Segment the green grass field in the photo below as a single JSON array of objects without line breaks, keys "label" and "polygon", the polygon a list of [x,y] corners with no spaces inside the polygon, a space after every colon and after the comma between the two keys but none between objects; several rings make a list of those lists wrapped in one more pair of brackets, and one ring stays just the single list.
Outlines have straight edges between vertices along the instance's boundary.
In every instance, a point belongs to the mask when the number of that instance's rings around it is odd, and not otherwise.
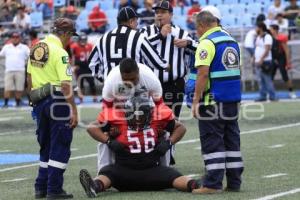
[{"label": "green grass field", "polygon": [[[263,104],[264,112],[256,113],[246,112],[245,109],[257,109],[257,106],[243,106],[240,122],[242,150],[245,167],[243,178],[242,192],[238,193],[223,192],[222,194],[201,196],[188,193],[184,193],[173,190],[158,192],[150,192],[120,193],[114,190],[110,190],[100,195],[99,199],[108,199],[112,200],[121,199],[135,200],[136,199],[209,199],[259,199],[263,200],[272,199],[279,199],[300,200],[300,102],[278,102]],[[35,124],[31,117],[29,110],[0,110],[0,155],[6,152],[18,154],[24,153],[33,154],[37,154],[38,150],[35,134]],[[67,191],[73,193],[76,199],[87,199],[79,183],[78,174],[80,169],[85,168],[89,170],[92,174],[96,174],[96,146],[97,142],[93,141],[87,134],[84,128],[77,128],[74,133],[72,158],[65,174],[65,179],[64,186]],[[19,164],[0,165],[0,200],[27,199],[33,199],[34,190],[33,186],[38,167],[33,163],[23,163]],[[183,140],[182,138],[183,143],[176,145],[176,168],[184,174],[189,175],[193,174],[199,176],[203,174],[204,169],[199,147],[197,121],[193,119],[183,120],[188,130]],[[88,107],[80,108],[82,124],[94,120],[99,110],[99,105],[95,105],[97,109]],[[245,117],[258,117],[263,114],[263,119],[259,120],[249,120]],[[182,113],[185,118],[188,114],[189,110],[185,108]]]}]

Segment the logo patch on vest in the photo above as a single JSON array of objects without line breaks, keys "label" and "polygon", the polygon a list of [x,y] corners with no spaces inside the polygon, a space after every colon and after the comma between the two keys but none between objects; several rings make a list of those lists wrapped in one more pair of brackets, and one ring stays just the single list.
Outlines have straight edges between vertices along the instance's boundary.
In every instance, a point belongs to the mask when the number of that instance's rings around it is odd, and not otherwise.
[{"label": "logo patch on vest", "polygon": [[199,57],[200,55],[200,60],[205,60],[207,58],[208,54],[208,53],[205,49],[201,49],[203,50],[200,50]]},{"label": "logo patch on vest", "polygon": [[239,55],[236,49],[235,49],[231,47],[227,47],[224,51],[222,57],[222,63],[227,70],[232,69],[238,69],[240,66]]},{"label": "logo patch on vest", "polygon": [[71,66],[68,66],[66,70],[66,75],[68,76],[72,76],[72,70]]},{"label": "logo patch on vest", "polygon": [[47,63],[49,56],[49,49],[47,44],[43,42],[40,42],[33,47],[30,52],[30,62],[32,66],[39,67],[45,67],[43,66]]},{"label": "logo patch on vest", "polygon": [[69,57],[67,56],[63,56],[62,59],[63,64],[68,64],[69,62]]}]

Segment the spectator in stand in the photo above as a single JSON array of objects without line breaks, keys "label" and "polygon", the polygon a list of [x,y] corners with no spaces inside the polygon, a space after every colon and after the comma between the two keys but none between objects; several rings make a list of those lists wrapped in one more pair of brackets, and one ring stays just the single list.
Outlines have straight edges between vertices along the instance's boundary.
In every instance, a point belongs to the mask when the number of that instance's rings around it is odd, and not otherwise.
[{"label": "spectator in stand", "polygon": [[33,11],[42,12],[43,14],[43,18],[44,20],[48,20],[52,18],[53,14],[53,10],[50,6],[52,5],[48,5],[52,2],[47,0],[34,0],[36,1],[32,3],[32,9]]},{"label": "spectator in stand", "polygon": [[258,101],[266,101],[267,99],[267,94],[269,94],[269,97],[271,101],[277,101],[274,87],[272,79],[272,72],[273,74],[272,65],[272,56],[271,49],[273,41],[272,37],[268,32],[266,25],[262,22],[258,22],[256,26],[257,36],[255,46],[255,51],[254,55],[255,65],[257,72],[256,74],[259,76],[260,84],[259,83],[260,91],[259,90],[260,95],[259,98],[255,100]]},{"label": "spectator in stand", "polygon": [[4,45],[0,53],[0,56],[5,56],[5,66],[4,89],[4,108],[8,107],[8,102],[12,92],[15,92],[15,99],[17,107],[21,105],[21,99],[25,84],[25,69],[26,61],[29,56],[30,50],[27,45],[20,43],[21,37],[18,32],[14,32],[11,37],[12,37],[12,43]]},{"label": "spectator in stand", "polygon": [[268,16],[272,16],[273,17],[269,19],[273,20],[272,19],[274,20],[277,15],[277,14],[285,12],[284,11],[284,7],[281,3],[281,0],[274,0],[274,4],[269,6],[268,11]]},{"label": "spectator in stand", "polygon": [[138,4],[138,0],[120,0],[119,10],[124,7],[130,7],[134,9],[135,11],[139,8]]},{"label": "spectator in stand", "polygon": [[72,3],[68,6],[60,8],[60,13],[62,17],[69,18],[75,20],[76,20],[78,16],[80,13],[80,9],[79,9],[73,5],[75,3]]},{"label": "spectator in stand", "polygon": [[273,81],[276,74],[278,68],[279,69],[283,80],[284,80],[289,91],[289,97],[293,99],[298,98],[293,90],[293,86],[291,78],[290,80],[288,74],[288,70],[291,69],[291,58],[288,46],[287,45],[288,40],[288,36],[279,32],[280,28],[278,25],[271,25],[270,27],[270,31],[273,37],[272,53],[273,67],[273,71],[272,75]]},{"label": "spectator in stand", "polygon": [[276,16],[276,20],[274,24],[277,24],[279,27],[279,33],[280,33],[284,34],[288,36],[288,20],[284,18],[282,13],[280,13]]},{"label": "spectator in stand", "polygon": [[201,11],[201,8],[198,0],[193,0],[192,3],[192,7],[188,10],[187,17],[187,27],[191,30],[196,30],[194,19],[194,17],[193,16]]},{"label": "spectator in stand", "polygon": [[0,22],[3,26],[3,27],[7,28],[11,28],[12,26],[13,16],[10,12],[8,7],[6,6],[5,6],[1,8],[1,13]]},{"label": "spectator in stand", "polygon": [[29,32],[29,36],[30,38],[28,46],[31,48],[32,46],[36,45],[39,41],[38,35],[37,31],[33,30],[30,30]]},{"label": "spectator in stand", "polygon": [[92,50],[93,46],[93,45],[87,42],[87,36],[85,33],[81,33],[79,36],[78,42],[73,43],[71,46],[72,64],[74,65],[75,69],[75,73],[77,78],[78,90],[78,95],[80,99],[80,103],[84,102],[83,101],[83,96],[82,91],[84,91],[84,80],[86,80],[90,86],[91,92],[93,96],[93,101],[96,102],[97,100],[96,93],[96,89],[94,81],[95,81],[91,71],[88,66],[88,58]]},{"label": "spectator in stand", "polygon": [[22,5],[16,0],[4,0],[3,4],[0,6],[4,7],[5,7],[5,6],[9,8],[9,10],[12,15],[12,16],[16,15],[16,14],[18,10],[18,8]]},{"label": "spectator in stand", "polygon": [[154,3],[153,0],[145,0],[144,2],[145,10],[143,10],[140,14],[140,25],[143,26],[147,26],[153,24],[154,22],[155,13],[154,12],[152,9],[153,3]]},{"label": "spectator in stand", "polygon": [[98,33],[102,34],[105,33],[107,25],[107,18],[105,12],[101,10],[99,6],[95,6],[92,11],[89,15],[88,17],[88,21],[89,29],[85,30],[82,31],[86,33],[87,34],[94,33]]},{"label": "spectator in stand", "polygon": [[25,8],[26,7],[22,6],[18,8],[18,10],[17,14],[13,19],[13,23],[16,29],[22,32],[22,35],[28,33],[30,29],[30,25],[31,21],[29,15],[25,12]]},{"label": "spectator in stand", "polygon": [[296,24],[295,25],[295,20],[299,14],[300,12],[300,8],[297,4],[297,1],[295,0],[290,0],[290,5],[285,8],[284,17],[288,19],[289,23],[289,27],[295,27],[290,29],[289,30],[289,40],[291,37],[291,33],[297,32],[296,31],[297,29],[295,28]]}]

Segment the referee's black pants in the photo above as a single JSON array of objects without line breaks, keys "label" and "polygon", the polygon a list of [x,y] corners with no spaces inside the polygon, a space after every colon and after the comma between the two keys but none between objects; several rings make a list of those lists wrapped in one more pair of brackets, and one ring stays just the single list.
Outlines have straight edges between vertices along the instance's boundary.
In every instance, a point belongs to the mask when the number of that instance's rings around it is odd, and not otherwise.
[{"label": "referee's black pants", "polygon": [[177,119],[179,118],[180,113],[184,97],[185,80],[182,78],[180,78],[175,81],[171,81],[162,83],[163,95],[163,99],[166,105],[168,105],[173,111]]}]

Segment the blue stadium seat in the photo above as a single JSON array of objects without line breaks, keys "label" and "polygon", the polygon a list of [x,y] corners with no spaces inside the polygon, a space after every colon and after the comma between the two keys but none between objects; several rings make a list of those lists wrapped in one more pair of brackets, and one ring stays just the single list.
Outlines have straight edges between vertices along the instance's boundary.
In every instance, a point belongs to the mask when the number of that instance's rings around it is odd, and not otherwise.
[{"label": "blue stadium seat", "polygon": [[186,22],[186,16],[177,15],[179,16],[175,16],[173,21],[175,25],[179,26],[181,28],[186,30],[187,29]]},{"label": "blue stadium seat", "polygon": [[241,15],[245,14],[246,6],[246,4],[242,3],[238,4],[235,4],[231,5],[231,13],[237,16],[240,15]]},{"label": "blue stadium seat", "polygon": [[85,6],[85,10],[89,11],[93,11],[92,10],[95,6],[99,6],[100,4],[100,2],[96,0],[94,1],[95,0],[91,0],[87,1]]},{"label": "blue stadium seat", "polygon": [[42,12],[32,12],[31,14],[30,12],[31,27],[34,28],[39,28],[43,26],[43,16]]},{"label": "blue stadium seat", "polygon": [[245,14],[241,17],[237,17],[237,25],[243,27],[253,27],[253,16],[250,14]]},{"label": "blue stadium seat", "polygon": [[219,4],[221,5],[217,5],[217,7],[220,11],[222,16],[225,16],[231,13],[232,7],[229,5]]},{"label": "blue stadium seat", "polygon": [[54,7],[61,7],[66,5],[66,0],[54,0],[53,4],[54,2]]},{"label": "blue stadium seat", "polygon": [[173,11],[174,16],[184,16],[182,15],[186,16],[187,14],[187,10],[191,7],[175,7],[174,6]]},{"label": "blue stadium seat", "polygon": [[209,5],[216,5],[214,6],[218,5],[223,4],[223,0],[209,0],[208,6]]},{"label": "blue stadium seat", "polygon": [[117,18],[118,13],[118,9],[108,9],[110,10],[105,10],[105,13],[108,19],[109,20]]},{"label": "blue stadium seat", "polygon": [[109,19],[108,23],[109,25],[107,31],[109,31],[117,27],[117,18],[115,17],[110,19]]},{"label": "blue stadium seat", "polygon": [[238,4],[239,2],[239,0],[224,0],[223,3],[226,4]]},{"label": "blue stadium seat", "polygon": [[76,29],[80,31],[84,30],[82,29],[86,29],[90,28],[88,26],[88,19],[89,11],[85,10],[82,10],[78,17],[77,16],[76,23]]},{"label": "blue stadium seat", "polygon": [[97,1],[100,3],[100,8],[105,11],[109,9],[113,9],[114,8],[113,5],[113,1],[111,0],[105,0],[103,1],[99,1],[101,2]]},{"label": "blue stadium seat", "polygon": [[240,3],[246,4],[250,4],[255,3],[255,0],[240,0]]},{"label": "blue stadium seat", "polygon": [[262,6],[264,6],[260,3],[253,3],[255,4],[251,4],[247,5],[246,9],[246,13],[251,14],[255,16],[256,16],[262,13]]},{"label": "blue stadium seat", "polygon": [[222,26],[227,27],[225,28],[230,28],[237,27],[236,21],[236,17],[233,15],[227,15],[227,16],[222,18],[221,22]]}]

